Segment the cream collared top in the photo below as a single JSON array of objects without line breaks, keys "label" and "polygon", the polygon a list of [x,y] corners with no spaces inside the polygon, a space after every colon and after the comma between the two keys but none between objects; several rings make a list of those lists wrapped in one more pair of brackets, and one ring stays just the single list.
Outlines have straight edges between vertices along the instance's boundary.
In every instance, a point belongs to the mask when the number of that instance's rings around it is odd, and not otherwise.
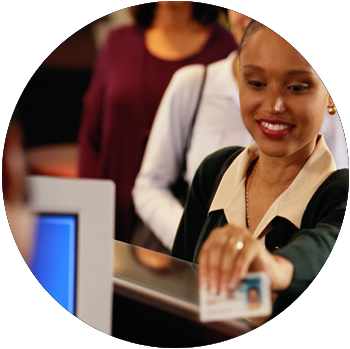
[{"label": "cream collared top", "polygon": [[[311,198],[318,188],[332,172],[336,171],[336,166],[332,156],[322,136],[319,136],[319,140],[313,153],[292,183],[275,201],[270,207],[253,234],[253,238],[258,238],[272,220],[277,216],[282,217],[288,220],[298,228],[300,228],[302,218],[305,210]],[[215,196],[210,207],[209,212],[223,209],[227,222],[240,227],[246,227],[246,204],[245,200],[246,174],[250,165],[258,156],[258,149],[257,145],[254,141],[241,153],[226,171],[221,181]]]}]

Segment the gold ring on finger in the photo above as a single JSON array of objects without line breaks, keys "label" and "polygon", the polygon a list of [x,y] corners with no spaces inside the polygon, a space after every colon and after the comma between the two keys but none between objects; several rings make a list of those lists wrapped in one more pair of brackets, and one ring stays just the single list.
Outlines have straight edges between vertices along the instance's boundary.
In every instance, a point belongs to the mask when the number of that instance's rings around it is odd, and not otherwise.
[{"label": "gold ring on finger", "polygon": [[237,242],[236,245],[236,249],[238,250],[242,250],[244,246],[244,242],[241,240]]}]

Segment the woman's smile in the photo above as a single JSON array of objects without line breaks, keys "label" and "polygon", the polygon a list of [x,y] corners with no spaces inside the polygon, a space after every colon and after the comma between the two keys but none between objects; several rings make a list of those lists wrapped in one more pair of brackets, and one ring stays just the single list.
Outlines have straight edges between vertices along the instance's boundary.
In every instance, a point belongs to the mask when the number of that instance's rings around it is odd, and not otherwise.
[{"label": "woman's smile", "polygon": [[262,134],[269,138],[278,140],[283,138],[287,136],[294,128],[294,126],[288,123],[280,121],[281,120],[271,120],[261,119],[257,121],[259,127]]}]

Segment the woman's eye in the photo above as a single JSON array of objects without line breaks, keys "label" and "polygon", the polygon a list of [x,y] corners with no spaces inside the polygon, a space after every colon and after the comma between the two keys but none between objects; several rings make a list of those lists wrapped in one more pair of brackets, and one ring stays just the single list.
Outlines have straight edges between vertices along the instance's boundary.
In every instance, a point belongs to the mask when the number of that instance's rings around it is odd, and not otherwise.
[{"label": "woman's eye", "polygon": [[260,89],[264,87],[265,85],[266,87],[266,84],[262,82],[256,81],[248,81],[248,85],[249,85],[256,89]]},{"label": "woman's eye", "polygon": [[303,92],[307,90],[309,86],[307,85],[295,85],[291,86],[288,88],[294,92]]}]

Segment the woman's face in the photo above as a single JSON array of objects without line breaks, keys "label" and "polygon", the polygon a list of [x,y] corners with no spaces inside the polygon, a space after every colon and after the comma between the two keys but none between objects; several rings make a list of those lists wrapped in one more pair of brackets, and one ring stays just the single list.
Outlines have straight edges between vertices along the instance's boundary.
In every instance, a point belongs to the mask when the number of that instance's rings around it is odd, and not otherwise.
[{"label": "woman's face", "polygon": [[331,100],[325,87],[315,72],[305,59],[288,43],[274,32],[266,28],[260,28],[248,38],[242,49],[240,60],[241,73],[239,78],[241,111],[244,124],[256,142],[263,153],[273,157],[300,156],[309,156],[313,151],[317,135],[321,127],[326,109],[331,105]]}]

